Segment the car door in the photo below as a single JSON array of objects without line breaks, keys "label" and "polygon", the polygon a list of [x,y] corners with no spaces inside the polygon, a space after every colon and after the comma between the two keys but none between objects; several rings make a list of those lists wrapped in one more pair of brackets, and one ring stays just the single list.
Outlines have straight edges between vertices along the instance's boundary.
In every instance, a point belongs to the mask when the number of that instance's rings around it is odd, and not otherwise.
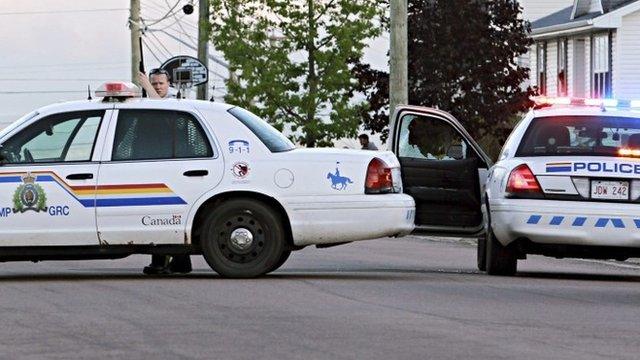
[{"label": "car door", "polygon": [[103,124],[107,122],[113,111],[101,104],[90,104],[99,109],[67,112],[37,116],[25,125],[14,129],[0,140],[2,144],[0,174],[0,246],[79,245],[98,245],[95,211],[95,188],[99,165],[98,159],[104,136]]},{"label": "car door", "polygon": [[212,135],[203,122],[194,111],[188,109],[176,110],[158,109],[164,102],[156,101],[147,103],[118,104],[115,118],[110,127],[105,153],[99,174],[97,192],[97,219],[100,241],[104,244],[183,244],[185,240],[185,225],[190,207],[198,198],[218,184],[223,174],[223,161]]},{"label": "car door", "polygon": [[429,108],[405,106],[397,109],[394,118],[391,135],[392,149],[400,161],[404,191],[416,200],[415,233],[460,236],[477,236],[483,232],[484,227],[481,209],[483,189],[491,161],[455,118],[445,112]]}]

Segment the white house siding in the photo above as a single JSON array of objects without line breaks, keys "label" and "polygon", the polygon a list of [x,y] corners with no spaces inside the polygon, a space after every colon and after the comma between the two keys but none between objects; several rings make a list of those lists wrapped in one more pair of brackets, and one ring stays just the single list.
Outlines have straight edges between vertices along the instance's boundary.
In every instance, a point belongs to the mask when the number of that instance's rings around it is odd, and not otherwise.
[{"label": "white house siding", "polygon": [[578,3],[576,9],[576,17],[578,17],[588,13],[597,12],[602,12],[602,5],[600,0],[578,0]]},{"label": "white house siding", "polygon": [[557,42],[555,39],[547,42],[547,94],[550,96],[557,96],[557,59],[558,49]]},{"label": "white house siding", "polygon": [[591,45],[590,36],[584,37],[585,41],[585,65],[584,74],[585,84],[584,88],[586,97],[590,97],[591,93]]},{"label": "white house siding", "polygon": [[585,97],[587,93],[585,85],[585,78],[587,75],[587,67],[586,60],[588,55],[585,48],[587,39],[583,36],[576,36],[571,38],[570,42],[571,42],[569,49],[570,53],[569,58],[571,69],[569,76],[570,81],[569,85],[570,89],[570,95],[576,97]]},{"label": "white house siding", "polygon": [[590,3],[588,12],[590,13],[593,12],[601,12],[603,11],[602,7],[601,0],[591,0]]},{"label": "white house siding", "polygon": [[614,91],[616,97],[624,99],[640,99],[640,10],[622,18],[622,25],[619,30],[618,43],[618,49],[617,60],[613,63],[618,65],[614,70]]},{"label": "white house siding", "polygon": [[612,79],[611,81],[612,83],[611,87],[612,91],[612,97],[617,97],[616,86],[617,81],[616,76],[618,72],[617,67],[620,65],[616,63],[619,62],[619,58],[618,54],[619,52],[617,48],[618,44],[618,39],[617,30],[613,30],[611,38],[611,47],[612,51],[611,60],[610,66]]},{"label": "white house siding", "polygon": [[567,91],[569,96],[572,96],[574,93],[573,80],[574,82],[574,65],[573,61],[574,57],[573,55],[574,50],[573,46],[574,46],[574,38],[569,38],[567,42]]},{"label": "white house siding", "polygon": [[521,0],[520,3],[523,8],[523,16],[526,20],[533,21],[537,20],[548,15],[573,5],[573,0]]},{"label": "white house siding", "polygon": [[529,49],[529,53],[528,51],[529,56],[530,72],[530,82],[531,86],[537,86],[538,82],[537,75],[537,59],[536,46],[534,43]]}]

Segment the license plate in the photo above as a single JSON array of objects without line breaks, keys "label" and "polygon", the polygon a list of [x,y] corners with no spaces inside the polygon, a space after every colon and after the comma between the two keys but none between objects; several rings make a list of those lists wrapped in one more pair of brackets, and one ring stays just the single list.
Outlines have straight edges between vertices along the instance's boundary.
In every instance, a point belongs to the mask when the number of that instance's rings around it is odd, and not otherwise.
[{"label": "license plate", "polygon": [[591,185],[591,198],[596,199],[624,200],[629,200],[629,181],[612,181],[592,180]]}]

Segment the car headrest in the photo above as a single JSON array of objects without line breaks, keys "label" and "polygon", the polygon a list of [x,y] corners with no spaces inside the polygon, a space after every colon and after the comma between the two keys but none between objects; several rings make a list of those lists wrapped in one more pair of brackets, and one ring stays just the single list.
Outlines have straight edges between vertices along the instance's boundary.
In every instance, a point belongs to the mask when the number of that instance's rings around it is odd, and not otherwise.
[{"label": "car headrest", "polygon": [[550,126],[543,127],[538,135],[537,140],[538,145],[545,146],[553,146],[557,147],[562,146],[570,146],[570,136],[569,131],[566,126],[560,125],[548,125]]},{"label": "car headrest", "polygon": [[640,148],[640,133],[636,133],[638,134],[633,134],[629,136],[627,143],[627,147],[632,148]]}]

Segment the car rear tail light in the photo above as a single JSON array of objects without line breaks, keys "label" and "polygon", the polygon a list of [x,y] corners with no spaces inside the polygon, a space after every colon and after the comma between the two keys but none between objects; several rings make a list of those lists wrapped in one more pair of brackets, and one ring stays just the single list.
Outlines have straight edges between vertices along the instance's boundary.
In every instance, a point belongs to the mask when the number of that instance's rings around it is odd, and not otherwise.
[{"label": "car rear tail light", "polygon": [[542,194],[542,190],[535,176],[526,164],[522,164],[513,169],[509,176],[507,183],[506,192],[512,194]]},{"label": "car rear tail light", "polygon": [[622,148],[621,147],[618,151],[618,155],[622,157],[640,157],[640,149]]},{"label": "car rear tail light", "polygon": [[365,194],[377,194],[399,192],[399,186],[394,186],[394,182],[393,169],[387,165],[384,161],[378,158],[373,158],[368,165],[365,186]]}]

